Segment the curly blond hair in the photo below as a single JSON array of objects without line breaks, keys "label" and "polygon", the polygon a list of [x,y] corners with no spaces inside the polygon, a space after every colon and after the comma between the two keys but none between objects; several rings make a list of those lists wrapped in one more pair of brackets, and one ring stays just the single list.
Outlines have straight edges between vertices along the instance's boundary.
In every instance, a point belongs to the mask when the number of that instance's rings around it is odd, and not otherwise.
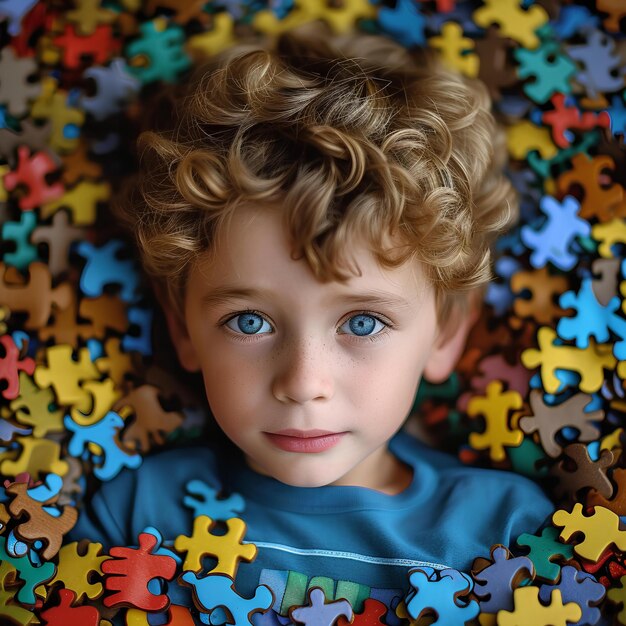
[{"label": "curly blond hair", "polygon": [[115,213],[135,236],[145,270],[166,292],[175,311],[182,316],[186,277],[200,254],[211,251],[237,207],[252,201],[257,206],[280,202],[293,247],[293,258],[304,257],[319,281],[345,281],[359,268],[350,268],[344,257],[355,237],[364,237],[381,266],[392,269],[410,260],[419,260],[435,287],[439,316],[447,319],[468,294],[491,280],[490,250],[494,240],[517,216],[517,202],[512,186],[503,173],[506,151],[485,86],[444,69],[430,50],[408,50],[385,36],[357,33],[334,37],[323,24],[316,23],[265,41],[240,43],[200,65],[185,87],[157,102],[155,112],[161,119],[139,136],[140,167],[116,203]]}]

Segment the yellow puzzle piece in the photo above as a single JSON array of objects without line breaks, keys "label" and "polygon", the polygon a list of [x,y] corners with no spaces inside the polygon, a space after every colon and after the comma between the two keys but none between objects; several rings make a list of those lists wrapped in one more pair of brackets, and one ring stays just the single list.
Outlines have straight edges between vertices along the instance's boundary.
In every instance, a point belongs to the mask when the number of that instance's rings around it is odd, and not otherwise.
[{"label": "yellow puzzle piece", "polygon": [[574,602],[570,602],[564,605],[560,589],[553,589],[550,598],[550,604],[546,606],[539,601],[539,587],[519,587],[514,590],[514,611],[499,610],[497,614],[497,626],[534,626],[543,625],[562,626],[579,621],[582,616],[582,611],[579,605]]}]

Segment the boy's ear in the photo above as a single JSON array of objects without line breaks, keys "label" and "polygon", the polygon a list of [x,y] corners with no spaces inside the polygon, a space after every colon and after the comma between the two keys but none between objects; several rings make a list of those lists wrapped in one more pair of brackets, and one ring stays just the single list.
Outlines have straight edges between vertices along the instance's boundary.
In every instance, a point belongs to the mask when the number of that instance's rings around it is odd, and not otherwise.
[{"label": "boy's ear", "polygon": [[435,343],[423,372],[423,378],[429,382],[435,384],[441,383],[447,380],[453,371],[460,358],[465,347],[468,334],[480,314],[480,307],[474,303],[466,313],[457,316],[453,324]]},{"label": "boy's ear", "polygon": [[190,372],[196,372],[200,370],[200,364],[192,342],[187,331],[185,322],[176,313],[164,288],[152,280],[153,290],[163,312],[167,324],[170,337],[177,354],[180,363],[184,369]]}]

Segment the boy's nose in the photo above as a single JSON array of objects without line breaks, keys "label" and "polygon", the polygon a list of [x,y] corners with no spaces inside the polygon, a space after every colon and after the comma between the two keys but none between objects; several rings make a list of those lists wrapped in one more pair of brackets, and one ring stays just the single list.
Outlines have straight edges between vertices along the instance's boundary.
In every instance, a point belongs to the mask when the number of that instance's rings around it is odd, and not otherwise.
[{"label": "boy's nose", "polygon": [[284,348],[283,352],[278,358],[279,366],[273,377],[272,392],[275,397],[282,402],[295,402],[300,404],[319,399],[330,399],[334,392],[334,386],[331,367],[329,367],[327,349],[323,343],[304,339],[300,341],[293,342]]}]

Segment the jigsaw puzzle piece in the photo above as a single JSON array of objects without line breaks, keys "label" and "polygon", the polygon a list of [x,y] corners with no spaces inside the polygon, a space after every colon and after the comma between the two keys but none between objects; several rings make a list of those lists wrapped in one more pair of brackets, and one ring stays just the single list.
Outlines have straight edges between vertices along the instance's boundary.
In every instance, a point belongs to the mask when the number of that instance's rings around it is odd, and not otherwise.
[{"label": "jigsaw puzzle piece", "polygon": [[183,499],[183,504],[194,510],[194,518],[202,515],[206,516],[216,521],[220,520],[224,521],[232,517],[236,517],[245,510],[245,500],[240,494],[236,493],[231,494],[228,498],[222,499],[217,499],[218,491],[200,480],[192,480],[186,483],[186,492],[190,495],[186,495]]}]

